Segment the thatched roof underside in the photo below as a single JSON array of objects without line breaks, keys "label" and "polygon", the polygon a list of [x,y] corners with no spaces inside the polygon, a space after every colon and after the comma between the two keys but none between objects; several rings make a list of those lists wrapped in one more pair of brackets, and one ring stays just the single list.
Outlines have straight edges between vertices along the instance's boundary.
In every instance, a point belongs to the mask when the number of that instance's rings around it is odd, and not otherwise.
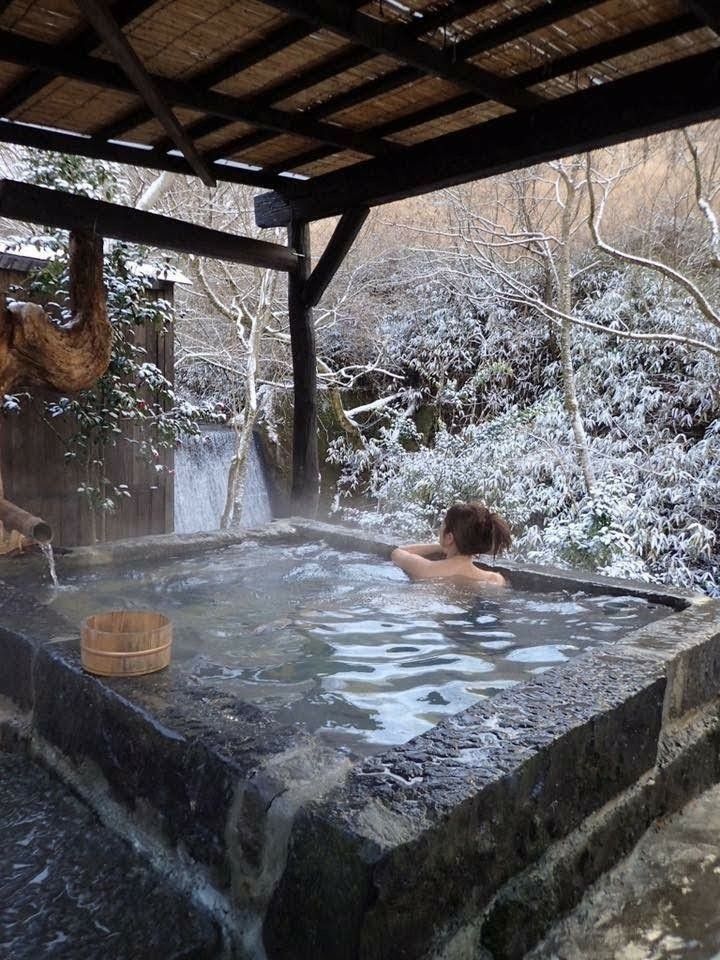
[{"label": "thatched roof underside", "polygon": [[[447,135],[486,128],[493,143],[512,126],[493,124],[499,118],[526,113],[540,140],[544,126],[533,118],[558,100],[568,103],[567,123],[583,123],[582,91],[603,88],[669,64],[696,66],[688,75],[697,86],[698,65],[707,72],[708,82],[718,86],[720,63],[720,16],[716,0],[455,0],[375,0],[371,2],[216,0],[116,0],[109,13],[213,176],[269,188],[286,197],[310,193],[310,184],[339,184],[338,171],[361,174],[389,158],[395,171],[415,162],[416,145],[464,143]],[[27,143],[147,166],[190,172],[190,167],[163,125],[74,0],[13,0],[0,4],[0,136],[4,141]],[[679,107],[667,126],[699,118]],[[442,185],[435,172],[424,186]]]}]

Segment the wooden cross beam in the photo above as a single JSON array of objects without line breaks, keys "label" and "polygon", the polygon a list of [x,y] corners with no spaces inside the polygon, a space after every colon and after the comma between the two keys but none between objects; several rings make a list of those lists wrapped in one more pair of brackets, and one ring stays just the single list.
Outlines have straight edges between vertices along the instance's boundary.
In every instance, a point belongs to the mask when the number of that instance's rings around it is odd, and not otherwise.
[{"label": "wooden cross beam", "polygon": [[[264,89],[262,93],[262,103],[268,106],[283,100],[371,60],[376,56],[375,52],[364,47],[350,47],[328,57]],[[495,0],[457,0],[452,4],[433,11],[424,12],[423,17],[415,18],[402,26],[403,32],[409,38],[417,38],[455,21],[497,1]],[[260,131],[245,136],[232,138],[209,152],[208,156],[226,156],[266,141],[274,135]],[[220,129],[225,123],[204,118],[189,126],[188,130],[192,135],[200,137]],[[316,119],[337,111],[323,109],[325,101],[304,111],[305,115]],[[289,26],[302,27],[310,34],[317,28],[311,23],[291,21]],[[421,72],[405,66],[409,81],[422,76]],[[363,5],[364,0],[352,0],[350,5],[355,8]],[[262,42],[271,43],[272,35]],[[369,94],[364,99],[370,99],[376,94]],[[164,144],[157,143],[158,149]],[[393,89],[401,84],[395,83]],[[253,53],[255,47],[248,52]],[[392,71],[395,76],[398,71]]]},{"label": "wooden cross beam", "polygon": [[[148,76],[166,102],[222,117],[232,122],[241,121],[268,128],[280,133],[290,133],[373,156],[387,154],[398,150],[398,146],[365,132],[346,129],[337,125],[306,119],[303,114],[256,105],[248,100],[208,90],[196,89],[192,84],[155,75]],[[118,90],[135,94],[137,90],[123,70],[114,63],[97,57],[69,56],[54,46],[0,29],[0,60],[36,68],[50,74],[71,77],[102,88]]]},{"label": "wooden cross beam", "polygon": [[[694,31],[701,25],[696,14],[684,13],[579,50],[514,75],[514,82],[521,87],[529,87],[594,65]],[[473,93],[465,92],[448,99],[439,101],[373,126],[374,135],[384,138],[483,103],[487,99]],[[319,108],[309,110],[313,117],[331,114],[337,110],[345,109],[372,96],[377,96],[407,81],[406,75],[410,68],[401,68],[329,99]],[[328,147],[316,147],[283,159],[280,163],[266,164],[263,169],[267,175],[283,170],[296,169],[331,155],[334,151]],[[265,142],[267,134],[248,134],[241,146],[250,146],[249,140],[254,137],[256,142]],[[544,12],[544,7],[531,13],[538,15]],[[522,15],[513,19],[520,20],[530,15]]]},{"label": "wooden cross beam", "polygon": [[[7,117],[22,104],[31,98],[51,82],[52,76],[41,70],[33,70],[16,82],[0,98],[0,116]],[[92,26],[81,30],[73,36],[62,41],[62,49],[67,57],[83,56],[91,53],[98,45],[97,35]],[[122,9],[117,11],[117,23],[121,27],[129,23],[154,4],[155,0],[123,0]]]},{"label": "wooden cross beam", "polygon": [[[311,35],[315,30],[314,25],[301,21],[290,21],[273,30],[262,39],[248,47],[231,53],[189,78],[189,82],[202,89],[209,90],[279,52]],[[147,111],[143,109],[129,112],[96,131],[96,135],[112,139],[150,119]],[[199,139],[221,128],[228,122],[219,118],[205,117],[187,126],[188,135]],[[154,144],[156,150],[170,149],[165,139]],[[360,6],[366,0],[352,0],[355,7]],[[263,96],[263,103],[269,104],[273,101]]]},{"label": "wooden cross beam", "polygon": [[[0,124],[0,142],[22,145],[39,149],[103,160],[126,165],[170,172],[187,176],[192,175],[192,169],[183,157],[172,154],[165,154],[128,145],[108,143],[93,137],[85,137],[44,128],[2,120]],[[233,183],[278,190],[282,192],[293,192],[302,181],[290,178],[268,175],[262,170],[245,169],[220,163],[212,163],[211,167],[219,179]]]},{"label": "wooden cross beam", "polygon": [[10,180],[0,180],[0,216],[61,229],[94,229],[100,236],[192,254],[292,273],[299,268],[299,257],[285,246],[227,233],[171,218],[120,205]]},{"label": "wooden cross beam", "polygon": [[98,35],[102,39],[151,111],[160,122],[192,168],[207,186],[212,187],[216,186],[216,181],[206,162],[201,157],[194,143],[185,132],[112,14],[104,0],[75,0],[76,4],[93,26]]},{"label": "wooden cross beam", "polygon": [[[531,32],[600,4],[603,0],[555,0],[540,7],[513,17],[493,27],[484,29],[452,47],[453,59],[457,61],[474,55],[475,49],[486,49]],[[317,119],[327,117],[410,84],[423,76],[423,71],[411,66],[403,65],[332,96],[305,110],[305,116]],[[264,103],[278,102],[300,91],[372,58],[374,51],[356,47],[333,56],[263,91]],[[426,13],[402,26],[404,36],[417,38],[478,10],[489,3],[472,2],[457,2]],[[207,155],[214,157],[234,154],[265,142],[273,136],[263,131],[256,131],[220,144]],[[272,171],[292,170],[332,154],[331,150],[315,147],[272,165]],[[468,105],[487,102],[488,96],[473,90],[460,95],[466,98]],[[521,84],[515,75],[512,80],[515,89],[522,91],[529,84]],[[372,130],[377,135],[377,125]]]}]

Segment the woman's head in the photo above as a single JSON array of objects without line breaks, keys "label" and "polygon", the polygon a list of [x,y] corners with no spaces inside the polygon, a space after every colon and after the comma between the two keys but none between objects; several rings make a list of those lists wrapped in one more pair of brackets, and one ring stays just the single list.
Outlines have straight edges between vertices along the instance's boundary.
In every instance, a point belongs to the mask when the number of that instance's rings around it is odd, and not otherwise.
[{"label": "woman's head", "polygon": [[492,512],[478,502],[469,503],[457,503],[450,507],[445,516],[442,527],[441,540],[451,534],[455,545],[460,554],[471,555],[483,553],[495,555],[507,549],[512,541],[508,523],[497,514]]}]

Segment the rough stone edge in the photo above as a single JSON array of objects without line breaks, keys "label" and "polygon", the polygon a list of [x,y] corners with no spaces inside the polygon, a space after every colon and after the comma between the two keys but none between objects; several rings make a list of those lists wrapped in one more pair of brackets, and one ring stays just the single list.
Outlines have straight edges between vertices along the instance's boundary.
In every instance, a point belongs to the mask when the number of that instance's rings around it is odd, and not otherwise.
[{"label": "rough stone edge", "polygon": [[657,766],[620,795],[589,816],[580,827],[555,845],[537,862],[505,884],[485,908],[471,902],[466,905],[464,916],[438,936],[439,946],[431,947],[423,960],[465,960],[469,957],[520,960],[538,943],[556,921],[576,907],[589,888],[631,851],[644,833],[655,821],[678,811],[688,802],[720,781],[720,705],[719,701],[664,729]]},{"label": "rough stone edge", "polygon": [[[588,583],[605,593],[632,594],[665,604],[678,611],[656,624],[632,632],[616,644],[584,654],[572,661],[576,665],[583,660],[589,669],[594,654],[626,657],[637,665],[654,666],[649,672],[668,681],[662,701],[661,730],[697,707],[716,697],[720,688],[720,637],[717,616],[720,605],[704,597],[689,596],[681,591],[649,588],[647,584],[608,580],[600,577],[584,579],[542,570],[531,570],[530,576],[540,575],[545,585],[587,589]],[[322,833],[329,844],[358,864],[354,870],[347,865],[346,876],[360,901],[335,905],[350,918],[355,929],[355,947],[350,946],[351,937],[337,940],[341,955],[376,957],[385,956],[375,937],[370,944],[359,929],[376,896],[372,891],[374,865],[387,859],[388,848],[406,846],[411,839],[400,826],[402,816],[393,815],[392,806],[367,796],[368,806],[375,810],[372,827],[338,819],[335,813],[348,794],[342,787],[324,806],[305,812],[305,826],[319,843]],[[393,544],[373,536],[330,525],[292,519],[292,524],[308,536],[320,537],[340,547],[363,550],[387,556]],[[302,819],[291,840],[291,858],[295,858],[304,845],[299,839],[303,829]],[[398,749],[400,754],[405,748],[418,749],[424,736],[437,735],[442,725]],[[271,955],[282,956],[280,941],[267,929]],[[552,672],[553,681],[562,686],[561,667]],[[320,945],[315,943],[309,953],[298,950],[297,957],[310,956]],[[285,911],[281,902],[275,905],[275,916]],[[494,707],[501,708],[502,695],[492,701]],[[327,952],[336,948],[328,941],[323,946]],[[451,724],[464,714],[460,714],[446,721]],[[407,957],[420,956],[410,951]],[[465,712],[471,716],[475,707]],[[660,735],[655,746],[660,748]]]},{"label": "rough stone edge", "polygon": [[[188,534],[159,534],[113,541],[107,543],[63,549],[57,552],[56,563],[58,572],[88,569],[116,564],[124,565],[155,559],[165,560],[197,555],[252,540],[272,541],[276,540],[291,541],[303,536],[287,520],[275,520],[260,528],[231,531],[221,530]],[[31,572],[41,574],[47,570],[46,559],[33,551],[21,555],[0,557],[0,579],[4,576],[13,581]]]},{"label": "rough stone edge", "polygon": [[[260,936],[265,905],[285,865],[286,843],[296,812],[303,803],[322,796],[345,774],[350,761],[330,750],[308,735],[297,736],[297,743],[282,752],[269,753],[260,764],[243,775],[235,772],[233,762],[199,741],[188,742],[187,734],[173,731],[101,679],[82,672],[77,657],[64,648],[71,636],[57,634],[64,620],[47,610],[47,624],[41,624],[42,615],[33,617],[33,637],[0,627],[0,650],[10,663],[18,661],[21,682],[17,699],[4,695],[13,678],[2,673],[5,683],[0,684],[0,744],[21,748],[56,774],[96,813],[102,822],[130,842],[181,892],[212,915],[222,932],[225,952],[218,960],[264,956]],[[187,746],[213,755],[214,761],[226,767],[235,784],[224,814],[223,838],[228,841],[226,862],[230,872],[227,885],[220,882],[216,869],[189,853],[182,841],[173,843],[164,826],[165,814],[140,797],[133,810],[115,784],[109,781],[93,751],[65,749],[68,704],[56,699],[61,689],[66,700],[68,692],[80,703],[86,702],[83,690],[91,689],[101,716],[118,709],[132,723],[144,724],[149,738],[169,739],[171,746]],[[243,816],[249,809],[262,834],[259,855],[247,865],[239,838]],[[254,898],[237,899],[254,879],[261,881]],[[71,727],[84,721],[72,711]],[[165,757],[165,766],[173,767],[174,759]]]}]

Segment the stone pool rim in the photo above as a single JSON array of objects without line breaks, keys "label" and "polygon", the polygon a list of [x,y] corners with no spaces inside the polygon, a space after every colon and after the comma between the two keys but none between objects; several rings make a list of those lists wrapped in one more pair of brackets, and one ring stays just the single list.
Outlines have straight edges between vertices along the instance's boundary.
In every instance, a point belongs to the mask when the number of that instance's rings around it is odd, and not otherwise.
[{"label": "stone pool rim", "polygon": [[[57,762],[89,797],[99,792],[130,811],[149,843],[155,834],[177,860],[188,858],[227,907],[227,928],[262,929],[265,949],[271,958],[460,958],[468,936],[491,956],[521,956],[499,942],[498,924],[477,928],[476,920],[505,887],[606,807],[636,788],[659,764],[671,729],[714,701],[720,689],[719,602],[650,584],[586,576],[547,568],[498,562],[514,582],[537,589],[568,589],[638,596],[673,608],[667,617],[579,655],[572,661],[456,714],[407,743],[353,764],[309,735],[268,722],[260,710],[245,708],[230,723],[227,706],[210,706],[201,718],[188,716],[197,702],[174,676],[166,684],[178,708],[153,709],[152,688],[124,681],[110,683],[81,674],[71,625],[6,586],[0,599],[0,656],[12,668],[3,672],[0,690],[24,711],[38,753]],[[263,531],[152,537],[75,550],[58,558],[59,570],[191,555],[252,539],[324,539],[332,545],[388,557],[393,542],[331,524],[293,519],[270,524]],[[0,562],[0,581],[9,564],[25,578],[38,568],[35,557]],[[158,786],[152,763],[159,764],[165,785]],[[119,731],[130,736],[131,748],[120,746]],[[100,731],[82,730],[95,718]]]}]

